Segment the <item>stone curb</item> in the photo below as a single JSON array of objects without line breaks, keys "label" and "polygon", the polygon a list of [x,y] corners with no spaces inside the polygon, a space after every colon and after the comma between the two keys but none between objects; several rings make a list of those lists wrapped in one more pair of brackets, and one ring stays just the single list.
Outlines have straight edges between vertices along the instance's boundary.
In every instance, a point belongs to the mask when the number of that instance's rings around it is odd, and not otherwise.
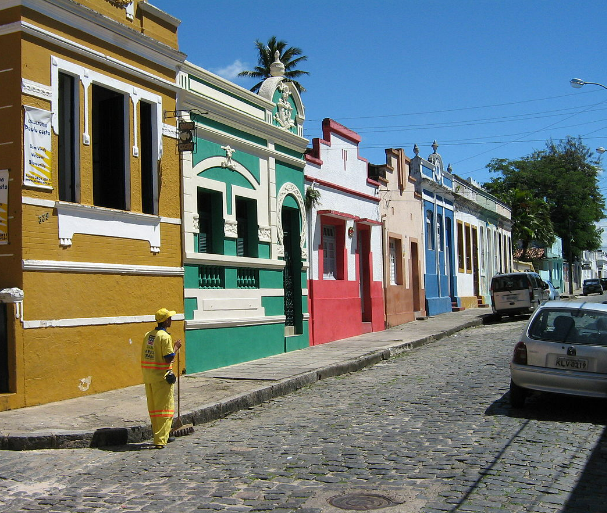
[{"label": "stone curb", "polygon": [[[236,412],[256,406],[277,397],[285,396],[320,380],[358,371],[435,341],[442,339],[463,330],[483,324],[483,318],[479,317],[453,328],[408,342],[397,343],[389,348],[375,350],[367,354],[328,366],[287,378],[271,384],[262,386],[212,404],[203,405],[195,410],[182,414],[181,419],[184,424],[199,425],[218,420]],[[0,438],[0,450],[13,450],[64,449],[89,448],[124,445],[130,443],[140,443],[152,438],[151,428],[147,425],[117,428],[101,428],[94,431],[78,431],[38,432],[25,435],[8,435]]]}]

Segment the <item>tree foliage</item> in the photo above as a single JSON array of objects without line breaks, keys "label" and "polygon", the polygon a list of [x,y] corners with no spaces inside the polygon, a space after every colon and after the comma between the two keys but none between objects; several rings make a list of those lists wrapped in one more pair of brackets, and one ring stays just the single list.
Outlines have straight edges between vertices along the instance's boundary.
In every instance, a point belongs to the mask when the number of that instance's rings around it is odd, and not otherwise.
[{"label": "tree foliage", "polygon": [[285,67],[285,71],[284,76],[291,81],[295,85],[299,92],[304,92],[305,88],[295,79],[303,75],[309,75],[309,72],[296,69],[301,63],[307,60],[307,56],[302,55],[302,50],[297,47],[287,47],[287,41],[277,40],[276,36],[272,36],[266,44],[257,39],[255,43],[258,53],[258,65],[252,70],[239,72],[239,76],[244,76],[259,79],[261,80],[250,89],[254,92],[258,92],[264,80],[270,77],[271,66],[275,59],[275,52],[279,51],[279,59]]},{"label": "tree foliage", "polygon": [[554,228],[550,216],[549,209],[547,203],[540,198],[536,197],[529,191],[517,189],[511,189],[505,195],[504,199],[506,203],[510,205],[512,214],[512,235],[514,240],[520,240],[522,244],[522,258],[524,261],[527,257],[527,251],[531,244],[535,241],[547,246],[553,245],[555,238]]},{"label": "tree foliage", "polygon": [[[522,232],[534,233],[537,220],[541,219],[541,214],[533,210],[537,205],[530,204],[528,214],[523,213],[524,208],[515,209],[511,199],[519,197],[509,190],[527,194],[546,205],[555,233],[562,239],[564,255],[571,261],[572,257],[579,257],[584,250],[596,250],[600,248],[602,231],[596,225],[604,216],[605,201],[598,188],[598,175],[601,170],[599,162],[579,138],[570,137],[556,143],[551,140],[546,143],[546,148],[518,160],[493,159],[487,167],[490,171],[501,173],[499,177],[492,178],[490,182],[484,185],[486,189],[511,205],[513,221]],[[549,242],[539,231],[533,238],[545,243]]]}]

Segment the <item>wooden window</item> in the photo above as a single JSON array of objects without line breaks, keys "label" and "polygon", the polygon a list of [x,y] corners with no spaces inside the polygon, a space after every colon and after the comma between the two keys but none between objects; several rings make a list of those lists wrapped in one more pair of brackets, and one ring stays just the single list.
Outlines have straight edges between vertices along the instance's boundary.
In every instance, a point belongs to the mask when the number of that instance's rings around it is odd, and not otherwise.
[{"label": "wooden window", "polygon": [[443,219],[442,215],[439,214],[437,217],[437,246],[440,251],[444,251],[444,235],[443,230],[444,232],[443,223]]},{"label": "wooden window", "polygon": [[124,94],[93,84],[92,89],[92,133],[93,155],[93,201],[96,206],[125,210],[129,209],[128,184],[128,176],[126,172],[126,159],[125,155],[128,121],[125,107],[126,103]]},{"label": "wooden window", "polygon": [[157,130],[155,128],[155,110],[157,106],[141,100],[139,117],[140,125],[139,133],[140,135],[140,146],[139,151],[141,178],[141,190],[142,212],[149,214],[158,214],[158,190],[157,167],[158,157],[156,147]]},{"label": "wooden window", "polygon": [[335,226],[331,225],[323,225],[323,238],[322,242],[323,252],[323,278],[328,279],[336,279],[337,269],[336,239]]},{"label": "wooden window", "polygon": [[486,247],[485,234],[485,230],[483,226],[481,226],[480,229],[480,270],[484,275],[485,269]]},{"label": "wooden window", "polygon": [[58,177],[59,197],[60,201],[78,202],[78,182],[77,178],[78,164],[78,124],[77,81],[73,76],[60,72],[58,76],[59,80],[58,93]]},{"label": "wooden window", "polygon": [[389,258],[390,274],[389,279],[391,285],[398,285],[403,284],[403,269],[402,246],[402,241],[398,238],[389,238]]},{"label": "wooden window", "polygon": [[464,235],[464,231],[462,222],[457,221],[457,241],[458,263],[458,272],[465,272],[465,254]]},{"label": "wooden window", "polygon": [[466,223],[465,226],[465,244],[466,266],[466,272],[471,273],[472,271],[472,245],[471,230],[471,226]]},{"label": "wooden window", "polygon": [[254,257],[258,257],[258,236],[257,215],[256,204],[254,200],[236,197],[236,204],[237,234],[237,256]]},{"label": "wooden window", "polygon": [[198,204],[199,232],[197,235],[197,250],[201,253],[206,253],[223,254],[223,247],[224,247],[222,194],[219,192],[198,189]]},{"label": "wooden window", "polygon": [[426,250],[434,250],[434,225],[433,212],[430,210],[426,210],[426,220],[425,218],[426,225]]},{"label": "wooden window", "polygon": [[396,243],[395,239],[390,239],[389,244],[390,268],[390,285],[397,285],[397,273],[398,275],[397,266]]}]

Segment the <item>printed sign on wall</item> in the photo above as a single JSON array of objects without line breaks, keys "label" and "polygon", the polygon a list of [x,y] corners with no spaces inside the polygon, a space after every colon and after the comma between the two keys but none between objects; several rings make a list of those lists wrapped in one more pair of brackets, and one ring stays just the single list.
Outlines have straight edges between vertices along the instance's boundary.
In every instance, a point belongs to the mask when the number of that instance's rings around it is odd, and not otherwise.
[{"label": "printed sign on wall", "polygon": [[26,106],[24,114],[24,185],[45,188],[52,188],[51,178],[52,174],[51,163],[52,156],[51,147],[51,112]]},{"label": "printed sign on wall", "polygon": [[8,170],[0,170],[0,244],[8,244],[8,185],[9,175]]}]

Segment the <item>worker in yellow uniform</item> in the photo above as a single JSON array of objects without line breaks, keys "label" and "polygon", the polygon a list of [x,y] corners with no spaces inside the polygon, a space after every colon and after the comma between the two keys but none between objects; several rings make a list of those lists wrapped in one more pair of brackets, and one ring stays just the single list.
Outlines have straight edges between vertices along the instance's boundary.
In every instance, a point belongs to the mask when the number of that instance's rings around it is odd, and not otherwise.
[{"label": "worker in yellow uniform", "polygon": [[146,393],[148,409],[151,421],[154,439],[154,444],[157,449],[163,449],[168,442],[174,414],[174,400],[173,385],[175,378],[171,371],[176,352],[181,346],[181,340],[177,340],[174,345],[171,336],[166,330],[171,326],[172,317],[177,312],[162,308],[155,313],[157,327],[145,334],[142,346],[141,363]]}]

